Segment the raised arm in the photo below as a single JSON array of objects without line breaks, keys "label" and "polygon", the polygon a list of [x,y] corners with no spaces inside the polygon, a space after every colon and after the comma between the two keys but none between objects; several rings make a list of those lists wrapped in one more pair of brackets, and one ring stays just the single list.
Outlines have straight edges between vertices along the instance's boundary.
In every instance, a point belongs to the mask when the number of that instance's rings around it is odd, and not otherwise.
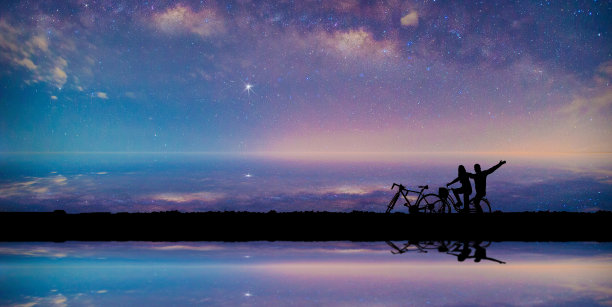
[{"label": "raised arm", "polygon": [[496,262],[501,264],[505,264],[506,262],[499,260],[498,260],[494,258],[484,257],[485,258],[481,258],[483,259]]},{"label": "raised arm", "polygon": [[487,175],[492,173],[504,164],[506,163],[506,161],[500,160],[500,162],[494,166],[489,169],[483,172],[487,174]]},{"label": "raised arm", "polygon": [[445,186],[449,187],[448,186],[453,184],[454,183],[458,182],[459,181],[459,177],[456,178],[452,181],[446,184],[448,185]]}]

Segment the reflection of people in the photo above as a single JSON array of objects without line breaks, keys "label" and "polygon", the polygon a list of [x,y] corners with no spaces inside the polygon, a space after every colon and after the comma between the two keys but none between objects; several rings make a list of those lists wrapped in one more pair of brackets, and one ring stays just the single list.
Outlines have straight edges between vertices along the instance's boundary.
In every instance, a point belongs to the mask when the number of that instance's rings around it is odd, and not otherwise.
[{"label": "reflection of people", "polygon": [[461,183],[461,187],[456,189],[452,189],[455,196],[458,201],[458,205],[461,206],[462,204],[459,194],[463,194],[464,204],[465,204],[463,212],[467,213],[468,211],[469,197],[472,192],[472,188],[469,179],[470,178],[463,165],[459,165],[458,170],[458,177],[453,180],[446,185],[447,187],[454,183],[458,181]]},{"label": "reflection of people", "polygon": [[[469,241],[455,242],[453,243],[445,241],[427,241],[429,242],[410,241],[404,244],[402,248],[390,241],[385,242],[392,248],[391,253],[394,254],[402,254],[410,250],[419,252],[420,253],[427,253],[427,249],[431,249],[435,248],[438,252],[443,253],[457,257],[457,261],[463,262],[467,259],[474,259],[474,262],[479,263],[482,259],[496,262],[501,264],[505,264],[505,262],[494,258],[487,257],[486,248],[481,246],[482,241]],[[412,245],[416,248],[409,249]]]},{"label": "reflection of people", "polygon": [[467,173],[468,176],[474,180],[474,183],[476,194],[473,200],[474,202],[474,206],[478,213],[483,213],[480,203],[481,199],[486,195],[486,177],[507,162],[505,161],[500,161],[499,163],[489,169],[482,171],[479,164],[474,165],[475,174]]},{"label": "reflection of people", "polygon": [[461,254],[457,255],[457,260],[461,262],[468,258],[471,252],[471,250],[469,246],[469,242],[465,241],[464,243],[463,241],[463,248],[460,253]]},{"label": "reflection of people", "polygon": [[[457,242],[453,244],[453,249],[449,252],[445,252],[448,254],[453,255],[457,257],[457,261],[462,262],[470,256],[471,250],[469,246],[469,242],[468,241],[464,241],[461,243]],[[452,253],[454,252],[459,252],[457,253]]]},{"label": "reflection of people", "polygon": [[492,258],[487,257],[486,253],[486,249],[480,246],[481,241],[476,241],[478,242],[474,242],[473,246],[475,250],[474,255],[474,262],[479,262],[483,259],[487,260],[494,261],[501,264],[505,264],[505,262]]},{"label": "reflection of people", "polygon": [[[505,262],[493,258],[487,257],[486,253],[486,249],[480,245],[482,241],[471,242],[467,241],[464,241],[460,243],[458,242],[453,244],[454,248],[450,251],[446,251],[447,254],[457,256],[457,261],[462,262],[468,259],[473,258],[475,263],[479,263],[482,259],[496,262],[501,264],[505,264]],[[474,248],[474,255],[469,255],[473,252],[470,246]]]}]

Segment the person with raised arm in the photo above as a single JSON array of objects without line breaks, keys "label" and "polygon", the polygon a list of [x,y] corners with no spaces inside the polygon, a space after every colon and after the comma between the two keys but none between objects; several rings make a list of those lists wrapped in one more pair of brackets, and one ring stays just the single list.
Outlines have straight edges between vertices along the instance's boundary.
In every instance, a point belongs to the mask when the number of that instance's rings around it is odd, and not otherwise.
[{"label": "person with raised arm", "polygon": [[472,244],[475,250],[473,258],[474,258],[474,262],[479,262],[484,259],[485,260],[493,261],[501,264],[505,264],[506,262],[493,258],[487,257],[486,250],[485,248],[479,245],[483,242],[481,241],[477,241]]},{"label": "person with raised arm", "polygon": [[476,194],[473,200],[475,208],[478,213],[483,213],[482,208],[480,204],[481,199],[486,196],[486,179],[488,175],[492,173],[507,162],[500,159],[500,162],[494,166],[486,170],[482,171],[479,164],[475,164],[474,167],[475,174],[467,173],[468,176],[474,180]]}]

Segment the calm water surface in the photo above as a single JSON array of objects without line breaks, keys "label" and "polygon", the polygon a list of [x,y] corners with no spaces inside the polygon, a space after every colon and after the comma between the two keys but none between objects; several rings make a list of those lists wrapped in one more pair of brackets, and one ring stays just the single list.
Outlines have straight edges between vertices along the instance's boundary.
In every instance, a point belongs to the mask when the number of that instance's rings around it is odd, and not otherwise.
[{"label": "calm water surface", "polygon": [[15,155],[0,154],[0,211],[50,211],[62,209],[70,213],[99,211],[122,212],[144,212],[173,210],[188,211],[232,210],[241,211],[345,211],[359,210],[383,212],[394,193],[390,188],[393,182],[402,183],[409,187],[428,184],[432,193],[457,176],[457,164],[464,164],[470,172],[474,163],[479,163],[485,168],[491,167],[503,158],[509,162],[488,177],[488,196],[494,210],[508,211],[535,211],[540,210],[586,212],[612,209],[612,154],[540,156],[466,155],[416,155],[372,157],[367,161],[340,156],[319,160],[306,160],[263,157],[184,154],[37,154]]},{"label": "calm water surface", "polygon": [[[610,306],[612,302],[612,243],[546,243],[482,242],[477,245],[487,253],[476,263],[474,242],[469,242],[466,249],[462,242],[445,242],[446,251],[439,242],[315,242],[307,243],[285,242],[210,243],[194,242],[122,242],[95,243],[79,242],[53,243],[0,243],[0,306],[83,306],[136,305],[141,306],[196,305],[315,306],[319,305],[340,306],[475,306]],[[461,253],[467,251],[466,258],[461,262]]]}]

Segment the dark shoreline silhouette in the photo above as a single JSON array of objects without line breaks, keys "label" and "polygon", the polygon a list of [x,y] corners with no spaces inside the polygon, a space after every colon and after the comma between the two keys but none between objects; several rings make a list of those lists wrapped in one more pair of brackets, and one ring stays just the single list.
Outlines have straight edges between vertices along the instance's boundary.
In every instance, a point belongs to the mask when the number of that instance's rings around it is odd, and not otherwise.
[{"label": "dark shoreline silhouette", "polygon": [[612,212],[602,211],[595,213],[548,212],[530,212],[478,214],[467,215],[457,214],[413,214],[395,213],[391,214],[355,211],[350,213],[316,212],[217,212],[181,213],[177,211],[145,213],[90,213],[68,214],[60,210],[55,212],[0,212],[0,241],[226,241],[346,241],[427,240],[478,240],[501,241],[612,241],[612,235],[609,231],[609,224],[612,220]]}]

